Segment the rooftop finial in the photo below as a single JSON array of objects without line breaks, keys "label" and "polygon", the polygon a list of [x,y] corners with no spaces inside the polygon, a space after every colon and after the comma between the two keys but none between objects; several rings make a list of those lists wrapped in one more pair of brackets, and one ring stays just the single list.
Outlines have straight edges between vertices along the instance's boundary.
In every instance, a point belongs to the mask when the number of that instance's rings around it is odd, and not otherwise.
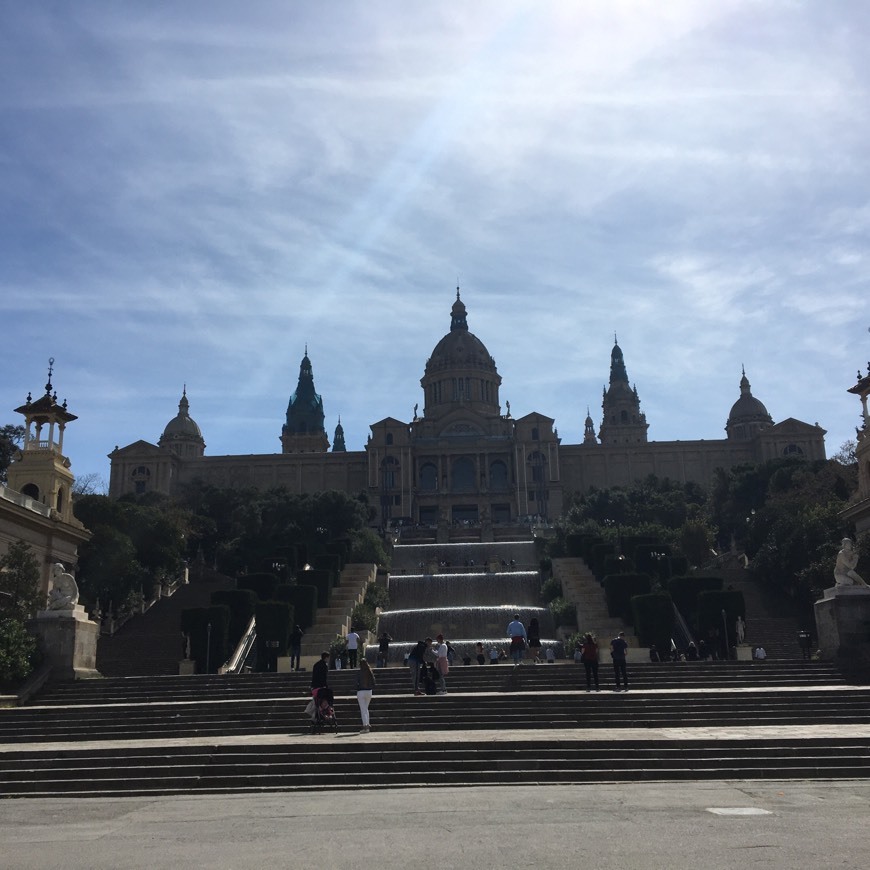
[{"label": "rooftop finial", "polygon": [[46,392],[46,396],[50,394],[52,389],[52,385],[51,381],[53,372],[53,367],[55,360],[52,356],[49,359],[48,378],[47,382],[45,386]]},{"label": "rooftop finial", "polygon": [[460,288],[458,284],[457,285],[456,292],[456,297],[458,301],[460,298]]},{"label": "rooftop finial", "polygon": [[617,345],[618,343],[617,336],[616,332],[614,332],[614,344]]}]

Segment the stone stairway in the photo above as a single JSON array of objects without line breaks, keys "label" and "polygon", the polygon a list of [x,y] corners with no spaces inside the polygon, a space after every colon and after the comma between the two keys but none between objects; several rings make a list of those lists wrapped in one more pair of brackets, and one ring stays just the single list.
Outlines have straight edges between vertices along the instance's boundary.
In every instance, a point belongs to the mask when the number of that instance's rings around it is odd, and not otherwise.
[{"label": "stone stairway", "polygon": [[[373,787],[535,782],[555,783],[716,778],[865,777],[870,753],[870,689],[848,684],[827,664],[786,661],[760,664],[748,662],[641,664],[631,667],[632,692],[580,692],[581,668],[571,665],[457,667],[450,671],[448,696],[412,696],[406,668],[378,669],[378,688],[372,710],[375,732],[347,741],[309,734],[304,710],[309,675],[303,673],[143,678],[96,681],[60,686],[29,707],[0,710],[0,778],[3,796],[130,795],[345,788],[350,770],[355,784]],[[353,691],[354,672],[331,672],[341,737],[359,729],[359,714]]]},{"label": "stone stairway", "polygon": [[626,630],[626,638],[630,645],[636,645],[636,641],[630,628],[623,623],[621,619],[609,616],[604,591],[601,585],[581,558],[559,558],[551,560],[553,575],[562,585],[563,597],[576,605],[578,629],[583,632],[589,631],[599,639],[599,643],[606,645],[610,638],[614,637],[622,630]]},{"label": "stone stairway", "polygon": [[368,584],[375,581],[377,568],[375,564],[350,563],[341,572],[339,584],[332,589],[329,606],[325,608],[318,608],[315,624],[305,632],[302,645],[302,668],[309,669],[320,657],[322,652],[328,650],[336,636],[346,636],[350,628],[351,616],[354,606],[362,602]]},{"label": "stone stairway", "polygon": [[206,570],[195,575],[192,571],[190,583],[179,587],[171,597],[160,599],[144,614],[134,617],[112,636],[100,636],[97,647],[97,670],[106,677],[166,675],[177,674],[179,661],[183,657],[181,642],[181,614],[184,609],[210,606],[212,592],[234,588],[236,582],[227,576]]}]

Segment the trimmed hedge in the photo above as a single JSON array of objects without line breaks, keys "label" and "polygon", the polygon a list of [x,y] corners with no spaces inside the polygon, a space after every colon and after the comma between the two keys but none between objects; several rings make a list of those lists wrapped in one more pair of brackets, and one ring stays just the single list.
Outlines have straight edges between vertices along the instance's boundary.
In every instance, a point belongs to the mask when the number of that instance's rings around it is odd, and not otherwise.
[{"label": "trimmed hedge", "polygon": [[[269,601],[258,603],[256,609],[257,638],[256,642],[257,650],[257,671],[275,671],[275,657],[287,655],[290,635],[293,623],[293,607],[286,602]],[[271,646],[272,642],[278,646]]]},{"label": "trimmed hedge", "polygon": [[[229,651],[228,640],[228,628],[230,620],[230,612],[228,607],[221,605],[204,608],[191,608],[183,610],[181,614],[181,631],[190,637],[190,657],[196,661],[198,673],[215,673],[227,660]],[[209,623],[211,626],[209,646]]]},{"label": "trimmed hedge", "polygon": [[611,554],[605,557],[604,561],[603,572],[604,576],[615,574],[637,573],[633,561],[621,555]]},{"label": "trimmed hedge", "polygon": [[312,558],[311,565],[313,569],[329,571],[334,575],[333,580],[333,586],[337,585],[340,573],[343,567],[342,558],[338,553],[320,553]]},{"label": "trimmed hedge", "polygon": [[674,616],[673,611],[673,603],[669,594],[660,592],[634,596],[631,600],[635,628],[641,646],[649,646],[655,644],[659,650],[669,650],[673,631]]},{"label": "trimmed hedge", "polygon": [[684,619],[694,624],[697,624],[698,596],[704,592],[718,592],[722,590],[724,584],[723,579],[711,576],[675,576],[670,579],[667,586],[667,590]]},{"label": "trimmed hedge", "polygon": [[297,579],[301,584],[313,586],[317,589],[317,607],[328,607],[333,585],[332,571],[313,569],[301,572]]},{"label": "trimmed hedge", "polygon": [[316,586],[295,584],[297,585],[281,585],[277,587],[274,600],[288,603],[293,606],[295,616],[294,623],[299,625],[304,630],[313,625],[316,619],[318,593]]},{"label": "trimmed hedge", "polygon": [[[656,577],[664,583],[671,575],[671,569],[670,560],[672,553],[671,547],[663,544],[657,544],[649,545],[645,544],[635,547],[634,552],[635,563],[639,572],[648,574],[652,577]],[[657,557],[653,554],[661,554],[661,557]]]},{"label": "trimmed hedge", "polygon": [[608,614],[612,617],[620,617],[630,623],[633,616],[631,605],[631,598],[637,595],[649,594],[651,587],[651,582],[649,576],[645,574],[618,574],[605,576],[603,582],[608,609]]},{"label": "trimmed hedge", "polygon": [[237,588],[242,589],[251,590],[255,592],[259,601],[266,601],[273,600],[275,591],[279,581],[275,574],[262,572],[263,573],[254,573],[241,576],[237,581]]},{"label": "trimmed hedge", "polygon": [[251,589],[236,589],[234,590],[222,590],[211,593],[211,605],[216,606],[226,606],[230,613],[228,629],[228,644],[230,649],[234,649],[242,638],[254,613],[257,602],[257,594]]},{"label": "trimmed hedge", "polygon": [[591,549],[591,562],[588,563],[590,568],[597,579],[601,581],[606,574],[605,565],[606,557],[616,554],[616,549],[615,544],[609,543],[595,543]]}]

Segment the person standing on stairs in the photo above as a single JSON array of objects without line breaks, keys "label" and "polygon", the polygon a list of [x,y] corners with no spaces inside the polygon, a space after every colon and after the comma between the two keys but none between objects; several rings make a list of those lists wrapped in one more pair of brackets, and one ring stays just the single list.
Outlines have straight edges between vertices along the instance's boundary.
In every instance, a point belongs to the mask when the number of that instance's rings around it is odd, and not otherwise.
[{"label": "person standing on stairs", "polygon": [[585,668],[586,692],[592,691],[592,684],[594,681],[595,691],[600,691],[598,674],[599,652],[597,643],[591,633],[586,633],[580,649],[581,653],[581,661]]},{"label": "person standing on stairs", "polygon": [[366,660],[362,659],[359,664],[359,670],[356,683],[357,693],[357,698],[360,710],[362,723],[361,733],[366,733],[370,731],[369,707],[372,697],[376,682],[374,674]]},{"label": "person standing on stairs", "polygon": [[629,692],[626,664],[626,654],[628,646],[626,641],[624,632],[619,632],[618,636],[611,641],[610,648],[614,671],[616,692],[622,691]]},{"label": "person standing on stairs", "polygon": [[301,670],[301,644],[304,633],[300,626],[296,624],[293,631],[290,635],[289,641],[290,659],[290,665],[291,671],[296,670]]},{"label": "person standing on stairs", "polygon": [[436,694],[443,695],[447,695],[446,676],[449,671],[448,646],[442,634],[438,634],[436,640],[434,647],[434,651],[436,656],[435,666],[438,676],[438,688]]},{"label": "person standing on stairs", "polygon": [[352,629],[347,635],[346,639],[347,643],[347,648],[349,663],[349,668],[353,669],[357,667],[357,660],[360,638],[358,634]]},{"label": "person standing on stairs", "polygon": [[527,639],[527,635],[525,627],[521,621],[519,613],[515,613],[513,620],[507,625],[507,634],[510,639],[510,653],[516,668],[520,665],[523,657],[523,653],[526,646]]}]

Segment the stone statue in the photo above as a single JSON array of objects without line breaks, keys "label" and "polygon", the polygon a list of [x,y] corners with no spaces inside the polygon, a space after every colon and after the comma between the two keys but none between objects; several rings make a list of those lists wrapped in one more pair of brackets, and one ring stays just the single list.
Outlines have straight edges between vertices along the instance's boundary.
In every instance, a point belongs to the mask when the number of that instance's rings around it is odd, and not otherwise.
[{"label": "stone statue", "polygon": [[62,563],[55,563],[51,570],[51,586],[48,597],[47,609],[51,611],[64,610],[73,610],[78,602],[79,592],[76,582],[72,575],[67,573]]},{"label": "stone statue", "polygon": [[864,586],[868,585],[855,570],[858,562],[858,553],[854,550],[853,543],[849,537],[842,539],[842,546],[837,556],[834,572],[835,586]]},{"label": "stone statue", "polygon": [[742,616],[738,615],[735,624],[735,632],[738,644],[743,644],[745,637],[745,623]]}]

